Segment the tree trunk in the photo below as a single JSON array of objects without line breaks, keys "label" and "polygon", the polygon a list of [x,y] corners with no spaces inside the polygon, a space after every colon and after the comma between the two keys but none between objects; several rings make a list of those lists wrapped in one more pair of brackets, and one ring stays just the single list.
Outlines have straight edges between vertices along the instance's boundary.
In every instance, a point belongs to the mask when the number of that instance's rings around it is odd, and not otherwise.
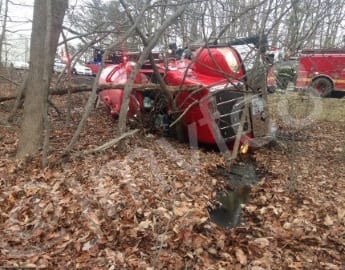
[{"label": "tree trunk", "polygon": [[[3,20],[2,29],[0,37],[0,66],[2,66],[2,58],[3,48],[5,41],[5,36],[7,24],[8,12],[8,7],[9,1],[7,0],[5,2],[5,8],[3,18],[4,16]],[[2,0],[1,2],[1,8],[2,6]]]},{"label": "tree trunk", "polygon": [[28,76],[27,86],[25,90],[24,113],[20,131],[17,155],[18,159],[30,155],[35,154],[43,145],[43,136],[45,129],[44,120],[46,116],[46,108],[48,101],[48,91],[51,79],[54,60],[58,40],[62,27],[63,18],[68,5],[68,0],[35,0],[34,7],[33,21],[31,38],[30,59],[30,70]]}]

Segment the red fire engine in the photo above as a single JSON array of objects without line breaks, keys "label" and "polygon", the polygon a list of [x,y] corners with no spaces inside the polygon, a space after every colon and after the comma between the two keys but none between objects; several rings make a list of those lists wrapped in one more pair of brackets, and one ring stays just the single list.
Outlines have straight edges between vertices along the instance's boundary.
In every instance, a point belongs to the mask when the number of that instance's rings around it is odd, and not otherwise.
[{"label": "red fire engine", "polygon": [[[246,143],[253,137],[267,136],[269,132],[269,122],[265,96],[264,71],[258,73],[258,68],[254,68],[255,58],[257,51],[254,46],[247,50],[244,45],[227,45],[199,49],[195,52],[192,60],[188,58],[170,61],[167,65],[160,63],[156,64],[167,85],[172,87],[193,86],[202,87],[196,91],[180,90],[174,93],[176,108],[182,117],[180,121],[186,136],[201,143],[223,145],[231,144],[235,138],[239,127],[242,123],[242,143]],[[132,90],[129,105],[128,116],[133,118],[154,112],[150,117],[155,125],[167,127],[174,121],[172,107],[170,103],[157,104],[160,91],[142,91]],[[125,63],[106,67],[100,75],[99,84],[126,84],[135,63],[130,61]],[[99,92],[99,98],[114,116],[118,115],[122,104],[123,89],[107,89]],[[144,85],[148,83],[157,82],[152,67],[143,66],[135,79],[135,84]],[[246,101],[249,106],[244,106]]]},{"label": "red fire engine", "polygon": [[325,97],[331,95],[335,91],[345,91],[345,49],[322,49],[316,50],[306,50],[302,51],[299,60],[295,86],[297,89],[306,90],[311,90],[316,96]]}]

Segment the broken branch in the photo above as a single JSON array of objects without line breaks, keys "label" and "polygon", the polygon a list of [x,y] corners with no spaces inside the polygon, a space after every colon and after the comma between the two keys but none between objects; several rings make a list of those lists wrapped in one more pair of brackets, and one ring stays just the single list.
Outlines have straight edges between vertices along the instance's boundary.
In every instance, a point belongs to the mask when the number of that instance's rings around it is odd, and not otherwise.
[{"label": "broken branch", "polygon": [[96,148],[85,152],[87,154],[104,151],[105,150],[115,145],[127,137],[132,136],[138,132],[140,130],[138,129],[134,129],[122,134],[122,135],[100,146]]}]

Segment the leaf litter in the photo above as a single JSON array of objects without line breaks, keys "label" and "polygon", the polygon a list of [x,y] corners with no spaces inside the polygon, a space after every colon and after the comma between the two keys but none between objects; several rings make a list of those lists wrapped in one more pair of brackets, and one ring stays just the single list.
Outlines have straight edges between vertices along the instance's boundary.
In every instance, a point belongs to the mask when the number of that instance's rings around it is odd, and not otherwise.
[{"label": "leaf litter", "polygon": [[[81,110],[73,110],[73,127],[66,128],[62,118],[54,111],[50,111],[53,127],[51,145],[50,168],[40,170],[40,161],[38,157],[19,162],[13,158],[17,142],[18,125],[1,126],[0,191],[0,266],[15,269],[30,267],[42,269],[258,269],[343,269],[345,258],[345,171],[344,122],[316,122],[299,134],[307,139],[294,142],[284,139],[272,145],[256,150],[249,155],[256,164],[260,182],[252,187],[249,201],[244,207],[242,224],[232,229],[224,229],[211,222],[207,208],[214,203],[218,190],[224,190],[228,184],[226,177],[215,173],[218,166],[227,167],[226,161],[219,153],[203,149],[191,149],[188,145],[153,135],[143,131],[127,140],[127,152],[121,153],[114,148],[90,155],[74,155],[62,162],[58,160],[59,154],[68,143],[81,115]],[[75,150],[91,149],[117,136],[116,123],[102,108],[98,108],[90,118]],[[291,180],[291,143],[295,144],[297,150],[293,159],[296,177]],[[76,104],[83,106],[81,94],[74,96]],[[64,105],[61,97],[56,97],[59,108],[63,112]],[[294,180],[295,192],[289,192],[289,187]],[[281,126],[281,132],[289,131],[287,127]]]}]

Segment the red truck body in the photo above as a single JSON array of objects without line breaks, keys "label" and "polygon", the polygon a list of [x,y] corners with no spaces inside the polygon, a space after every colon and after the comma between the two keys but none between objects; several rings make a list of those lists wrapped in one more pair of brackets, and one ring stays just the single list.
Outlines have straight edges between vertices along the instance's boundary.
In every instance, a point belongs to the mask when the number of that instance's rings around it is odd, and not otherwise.
[{"label": "red truck body", "polygon": [[[234,140],[239,127],[242,114],[245,114],[244,118],[241,142],[245,143],[253,137],[259,137],[268,135],[268,113],[265,104],[265,89],[261,89],[261,92],[254,95],[248,91],[246,70],[239,51],[232,46],[224,47],[199,49],[194,54],[195,60],[184,59],[172,61],[166,66],[162,63],[156,64],[168,86],[201,86],[200,90],[196,91],[184,90],[176,91],[173,95],[178,112],[182,115],[181,121],[183,129],[188,137],[196,140],[201,143],[212,144],[231,144]],[[138,91],[132,90],[129,104],[128,117],[133,118],[148,113],[153,107],[158,91]],[[100,75],[99,84],[126,84],[135,62],[128,62],[106,67]],[[119,114],[122,102],[123,89],[108,89],[100,91],[99,98],[115,117]],[[135,84],[145,85],[156,81],[152,68],[142,67],[135,79]],[[170,118],[173,113],[171,104],[165,104],[159,111],[157,118],[162,125],[171,124]],[[245,96],[250,97],[248,106],[243,105]]]},{"label": "red truck body", "polygon": [[345,91],[345,49],[321,49],[319,50],[308,50],[302,51],[299,60],[295,88],[305,90],[310,89],[318,96],[325,97],[330,95],[334,91]]}]

